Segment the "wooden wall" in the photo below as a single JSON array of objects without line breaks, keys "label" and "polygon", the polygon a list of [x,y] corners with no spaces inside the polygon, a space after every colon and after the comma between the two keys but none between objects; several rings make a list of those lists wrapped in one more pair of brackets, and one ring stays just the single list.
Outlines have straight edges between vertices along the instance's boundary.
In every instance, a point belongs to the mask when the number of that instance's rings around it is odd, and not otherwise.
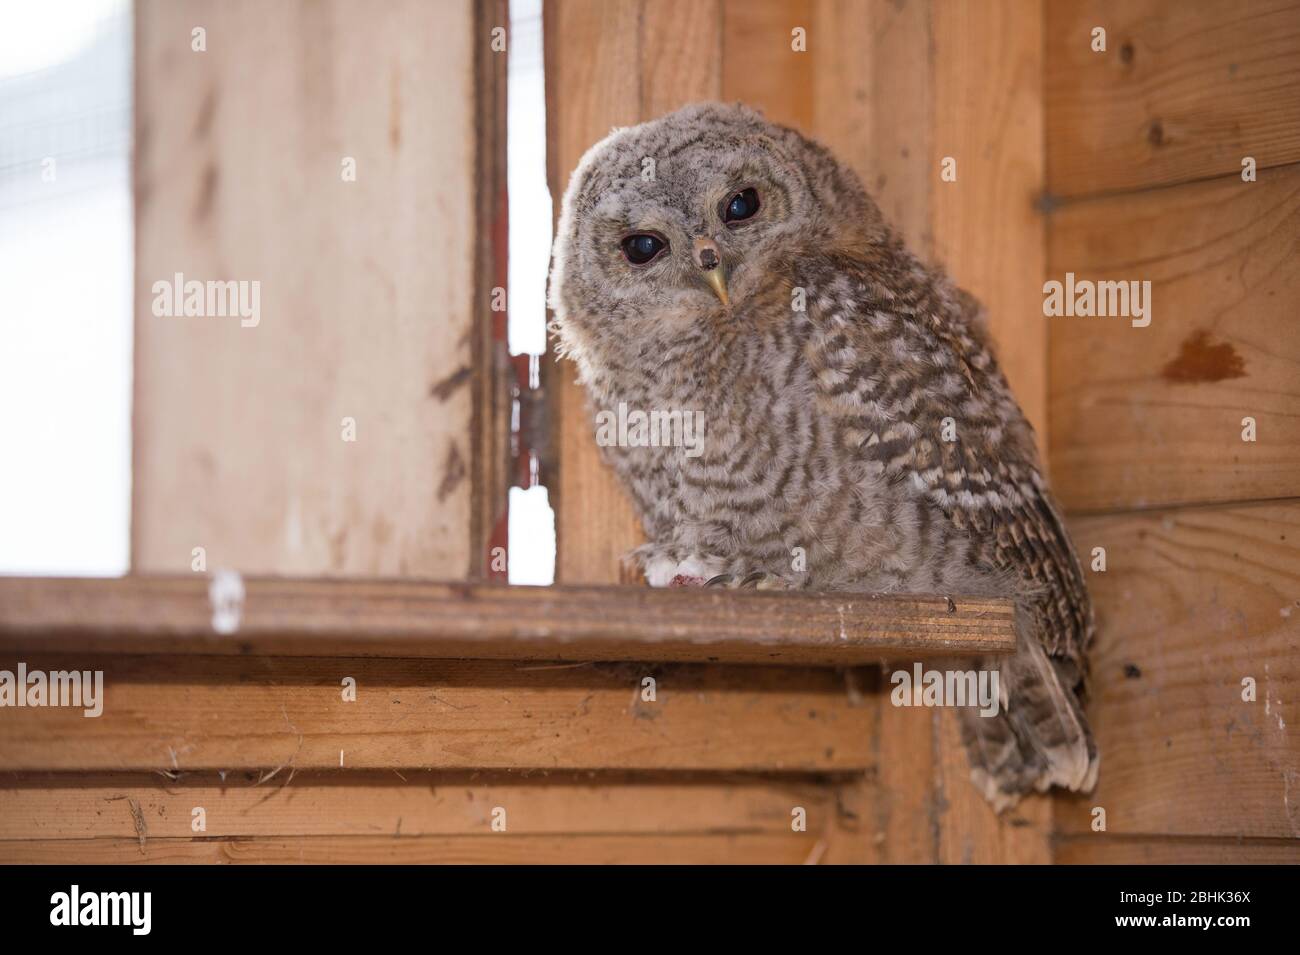
[{"label": "wooden wall", "polygon": [[[587,864],[638,863],[738,864],[837,860],[820,837],[821,822],[855,807],[834,801],[835,790],[797,776],[731,778],[601,774],[552,772],[532,778],[487,772],[437,773],[408,769],[347,773],[298,773],[288,786],[282,782],[288,770],[259,787],[257,772],[192,777],[164,786],[114,774],[94,775],[56,804],[38,779],[30,778],[4,793],[6,812],[0,816],[0,860],[48,863],[434,863]],[[790,806],[803,806],[818,833],[791,835]],[[193,839],[189,824],[193,806],[207,809],[208,838]],[[508,831],[493,832],[493,813],[505,808]],[[60,839],[32,839],[32,833],[63,832]]]},{"label": "wooden wall", "polygon": [[[479,542],[470,542],[480,475],[472,472],[491,456],[477,455],[471,375],[486,322],[477,319],[476,126],[474,3],[403,0],[377,15],[345,0],[304,5],[143,0],[136,11],[136,289],[133,571],[190,572],[192,548],[205,547],[208,568],[229,567],[247,573],[464,578],[481,559]],[[246,328],[235,318],[157,317],[151,310],[153,283],[179,273],[191,279],[260,282],[260,323]],[[191,48],[195,28],[205,29],[205,52]],[[355,160],[355,181],[344,180],[344,158]],[[345,418],[355,421],[355,441],[344,440]]]},{"label": "wooden wall", "polygon": [[[1151,0],[1049,0],[1046,6],[1046,165],[1052,212],[1048,220],[1047,277],[1151,281],[1152,324],[1136,329],[1124,318],[1050,318],[1049,438],[1052,473],[1080,549],[1106,548],[1107,570],[1089,575],[1099,617],[1091,714],[1103,757],[1099,786],[1093,797],[1058,801],[1059,861],[1300,861],[1300,740],[1294,728],[1300,669],[1300,330],[1296,323],[1300,265],[1300,3]],[[1106,27],[1107,51],[1090,50],[1091,30]],[[1242,181],[1242,159],[1258,163],[1257,182]],[[1106,833],[1092,831],[1093,807],[1106,810]],[[1242,441],[1244,417],[1256,419],[1257,441]],[[1241,699],[1247,677],[1257,684],[1255,701]]]},{"label": "wooden wall", "polygon": [[[552,190],[559,194],[580,152],[614,126],[646,119],[693,99],[741,99],[822,139],[854,168],[909,241],[987,303],[1002,362],[1038,434],[1080,550],[1107,548],[1107,572],[1089,574],[1101,623],[1091,712],[1103,753],[1101,788],[1089,798],[1029,801],[1010,820],[996,821],[967,786],[965,762],[948,720],[878,704],[870,802],[878,826],[876,858],[905,861],[1296,859],[1300,749],[1287,725],[1296,688],[1300,610],[1296,468],[1300,338],[1295,329],[1300,229],[1300,6],[1294,2],[955,2],[857,3],[834,0],[730,0],[687,4],[550,0],[548,15]],[[580,390],[561,366],[560,579],[613,582],[625,576],[617,557],[641,539],[629,506],[596,458]],[[1042,282],[1068,272],[1095,278],[1152,281],[1155,320],[1140,330],[1123,320],[1044,318]],[[1092,833],[1093,807],[1107,808],[1108,832]],[[1241,182],[1241,159],[1257,160],[1258,182]],[[957,159],[957,182],[940,180],[940,160]],[[1244,416],[1257,420],[1258,441],[1240,440]],[[1241,680],[1257,681],[1257,702],[1241,702]],[[793,28],[806,29],[807,53],[791,51]],[[1090,49],[1096,26],[1108,30],[1107,52]]]},{"label": "wooden wall", "polygon": [[[1090,798],[1031,798],[1001,820],[975,795],[949,713],[891,707],[876,668],[488,661],[243,654],[50,655],[51,642],[10,640],[31,668],[103,668],[114,702],[100,721],[67,709],[12,710],[0,733],[0,861],[1063,862],[1300,861],[1300,750],[1294,740],[1300,610],[1296,416],[1300,4],[916,0],[546,0],[549,178],[557,196],[582,151],[609,130],[702,98],[743,99],[821,138],[854,167],[910,241],[986,302],[1005,367],[1045,447],[1080,550],[1107,549],[1107,570],[1089,576],[1100,614],[1090,712],[1103,754],[1101,785]],[[478,566],[477,543],[490,524],[473,495],[495,479],[482,460],[497,386],[484,381],[483,293],[500,274],[480,248],[500,171],[481,151],[499,130],[501,64],[484,53],[502,3],[400,3],[377,19],[340,0],[292,8],[189,2],[138,5],[136,570],[189,573],[191,547],[207,546],[210,565],[277,574],[464,577]],[[621,490],[599,462],[581,392],[560,364],[555,431],[560,582],[614,583],[640,534]],[[1064,274],[1152,281],[1155,318],[1144,330],[1116,320],[1043,318],[1041,283]],[[262,324],[152,316],[150,285],[172,274],[263,282]],[[1258,159],[1258,182],[1241,182],[1239,152]],[[358,158],[357,183],[335,180],[345,155]],[[340,440],[340,417],[357,418],[357,443]],[[192,27],[207,28],[207,53],[189,50]],[[1096,25],[1108,28],[1108,52],[1088,49]],[[1258,441],[1240,441],[1245,415],[1257,419]],[[942,158],[957,159],[957,181],[939,179]],[[807,53],[790,49],[793,28],[806,30]],[[1092,831],[1093,807],[1106,809],[1106,832]]]},{"label": "wooden wall", "polygon": [[[958,279],[988,303],[1006,368],[1032,420],[1041,428],[1046,416],[1046,328],[1041,318],[1042,222],[1034,207],[1043,186],[1042,118],[1042,24],[1038,6],[1009,0],[975,6],[937,2],[859,3],[842,0],[721,0],[716,2],[548,0],[546,28],[552,192],[559,196],[583,151],[615,126],[647,120],[688,102],[711,99],[742,100],[821,139],[856,169],[888,214],[922,253],[947,262]],[[857,795],[869,807],[870,831],[860,857],[889,861],[1049,861],[1050,800],[1030,798],[1012,816],[999,821],[971,788],[951,715],[899,709],[870,692],[861,701],[875,711],[869,761]],[[627,578],[619,557],[642,539],[629,505],[611,474],[600,465],[583,394],[562,362],[559,399],[558,580],[607,583]],[[940,161],[946,155],[958,159],[958,182],[940,182]],[[806,30],[807,52],[792,50],[793,29]]]},{"label": "wooden wall", "polygon": [[[379,16],[348,1],[270,6],[248,0],[143,0],[135,5],[136,300],[133,571],[203,578],[192,568],[192,548],[205,547],[208,568],[272,575],[463,578],[485,575],[485,546],[504,505],[507,404],[498,370],[505,318],[486,306],[492,286],[503,284],[504,172],[504,55],[490,50],[491,27],[507,25],[504,2],[398,0]],[[625,694],[619,678],[505,663],[377,661],[343,653],[289,660],[244,648],[239,657],[132,655],[109,646],[42,660],[41,640],[19,627],[1,665],[102,670],[108,690],[102,724],[65,709],[24,710],[37,720],[0,720],[0,862],[529,861],[568,851],[556,830],[602,832],[598,802],[579,773],[581,741],[625,764],[657,759],[656,741],[609,728],[605,747],[596,738]],[[238,318],[158,316],[152,310],[153,284],[180,271],[187,279],[260,282],[260,323],[242,328]],[[739,794],[739,823],[716,831],[712,852],[744,859],[751,846],[731,834],[762,832],[751,819],[770,794]],[[522,776],[478,771],[502,767],[568,771],[569,789],[539,800]],[[737,707],[734,689],[702,675],[691,700],[714,716]],[[807,706],[819,693],[815,676],[772,697],[773,704]],[[498,802],[511,812],[507,842],[465,841],[493,833],[491,810]],[[93,627],[99,610],[72,595],[76,627]],[[609,854],[598,835],[571,847],[575,859]],[[573,728],[567,757],[554,748],[557,724]],[[356,420],[356,442],[343,441],[344,417]],[[343,699],[343,679],[356,680],[356,704]],[[355,182],[343,178],[345,157],[356,160]],[[194,828],[194,810],[204,810],[207,828]],[[205,50],[191,46],[201,27]]]}]

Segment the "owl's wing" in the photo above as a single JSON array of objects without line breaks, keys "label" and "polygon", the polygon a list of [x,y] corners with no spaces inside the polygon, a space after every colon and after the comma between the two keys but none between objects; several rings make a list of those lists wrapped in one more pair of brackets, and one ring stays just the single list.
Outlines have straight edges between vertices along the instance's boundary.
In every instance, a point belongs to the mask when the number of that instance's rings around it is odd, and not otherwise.
[{"label": "owl's wing", "polygon": [[870,262],[840,261],[827,269],[806,348],[824,406],[864,455],[888,480],[907,483],[940,510],[968,542],[967,559],[990,571],[1017,575],[1030,643],[1001,665],[1011,686],[1007,714],[996,720],[976,718],[962,721],[976,774],[991,801],[1003,808],[1029,788],[1057,784],[1086,789],[1096,777],[1096,751],[1075,693],[1087,673],[1084,653],[1093,633],[1092,613],[1080,566],[1038,465],[1034,436],[992,354],[976,301],[896,247]]},{"label": "owl's wing", "polygon": [[1042,594],[1036,604],[1040,617],[1039,634],[1049,655],[1069,661],[1081,678],[1085,669],[1083,653],[1093,638],[1093,618],[1082,570],[1061,518],[1060,511],[1041,473],[1034,436],[989,346],[981,305],[965,292],[956,291],[957,310],[950,324],[931,321],[939,349],[947,345],[962,368],[966,388],[957,401],[922,401],[923,416],[933,419],[941,415],[965,422],[955,428],[954,440],[937,442],[939,473],[929,461],[911,471],[914,482],[925,485],[956,526],[969,529],[981,559],[996,568],[1014,570]]},{"label": "owl's wing", "polygon": [[897,260],[837,263],[815,304],[818,313],[805,347],[827,409],[857,441],[862,452],[890,479],[908,482],[941,509],[955,527],[965,532],[977,559],[989,568],[1015,572],[1042,594],[1043,640],[1049,654],[1078,660],[1092,635],[1091,613],[1081,569],[1038,465],[1033,433],[1011,392],[988,343],[978,302],[899,250]]},{"label": "owl's wing", "polygon": [[1041,594],[1035,603],[1043,624],[1037,629],[1048,653],[1082,668],[1082,654],[1090,642],[1093,630],[1090,605],[1081,568],[1053,498],[1031,456],[1018,454],[1014,442],[991,440],[1000,437],[996,428],[977,428],[974,435],[963,439],[958,425],[956,439],[922,451],[916,464],[902,464],[899,471],[937,502],[954,525],[967,533],[979,559],[990,567],[1015,571]]}]

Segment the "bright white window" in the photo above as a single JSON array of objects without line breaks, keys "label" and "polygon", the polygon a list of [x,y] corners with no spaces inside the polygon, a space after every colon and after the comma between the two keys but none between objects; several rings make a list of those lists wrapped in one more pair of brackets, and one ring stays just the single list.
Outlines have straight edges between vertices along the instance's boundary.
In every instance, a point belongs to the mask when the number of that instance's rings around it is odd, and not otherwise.
[{"label": "bright white window", "polygon": [[[507,167],[509,202],[509,265],[508,286],[509,343],[511,354],[545,355],[546,347],[546,318],[545,295],[551,243],[553,207],[546,176],[546,126],[541,7],[541,0],[510,0],[511,21],[508,70]],[[508,579],[510,583],[549,585],[554,581],[555,549],[554,515],[545,486],[534,485],[528,488],[511,488],[509,506]]]},{"label": "bright white window", "polygon": [[[0,449],[0,574],[117,575],[129,569],[132,369],[131,12],[128,0],[17,0],[0,4],[0,326]],[[544,355],[546,348],[545,294],[553,211],[546,175],[541,0],[512,0],[508,84],[508,184],[510,200],[509,337],[511,354]],[[547,585],[554,580],[554,517],[544,486],[511,490],[509,581]]]},{"label": "bright white window", "polygon": [[14,0],[0,4],[0,573],[63,575],[116,575],[128,570],[130,518],[132,314],[132,211],[130,181],[131,77],[131,15],[125,0]]}]

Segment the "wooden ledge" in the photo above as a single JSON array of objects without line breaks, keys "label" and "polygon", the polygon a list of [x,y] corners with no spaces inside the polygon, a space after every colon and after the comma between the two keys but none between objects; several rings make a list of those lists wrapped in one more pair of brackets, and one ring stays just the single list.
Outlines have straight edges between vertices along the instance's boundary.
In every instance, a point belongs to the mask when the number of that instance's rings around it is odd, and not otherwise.
[{"label": "wooden ledge", "polygon": [[933,596],[765,592],[589,586],[521,587],[487,584],[264,578],[246,579],[238,629],[226,634],[214,631],[208,578],[143,576],[108,579],[0,577],[0,653],[233,654],[597,661],[657,661],[849,665],[881,661],[1010,653],[1015,645],[1011,602],[998,599]]}]

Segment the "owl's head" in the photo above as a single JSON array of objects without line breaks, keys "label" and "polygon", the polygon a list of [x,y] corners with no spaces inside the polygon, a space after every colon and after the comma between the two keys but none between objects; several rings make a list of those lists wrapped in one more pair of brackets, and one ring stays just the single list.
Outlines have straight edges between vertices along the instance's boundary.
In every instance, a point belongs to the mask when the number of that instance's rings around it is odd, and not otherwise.
[{"label": "owl's head", "polygon": [[582,368],[636,355],[643,359],[666,353],[666,346],[687,336],[694,338],[757,320],[753,299],[801,258],[855,245],[879,226],[880,214],[850,170],[840,165],[824,147],[742,105],[691,104],[656,120],[615,131],[588,151],[572,175],[563,203],[554,250],[549,297],[559,351],[576,359]]}]

